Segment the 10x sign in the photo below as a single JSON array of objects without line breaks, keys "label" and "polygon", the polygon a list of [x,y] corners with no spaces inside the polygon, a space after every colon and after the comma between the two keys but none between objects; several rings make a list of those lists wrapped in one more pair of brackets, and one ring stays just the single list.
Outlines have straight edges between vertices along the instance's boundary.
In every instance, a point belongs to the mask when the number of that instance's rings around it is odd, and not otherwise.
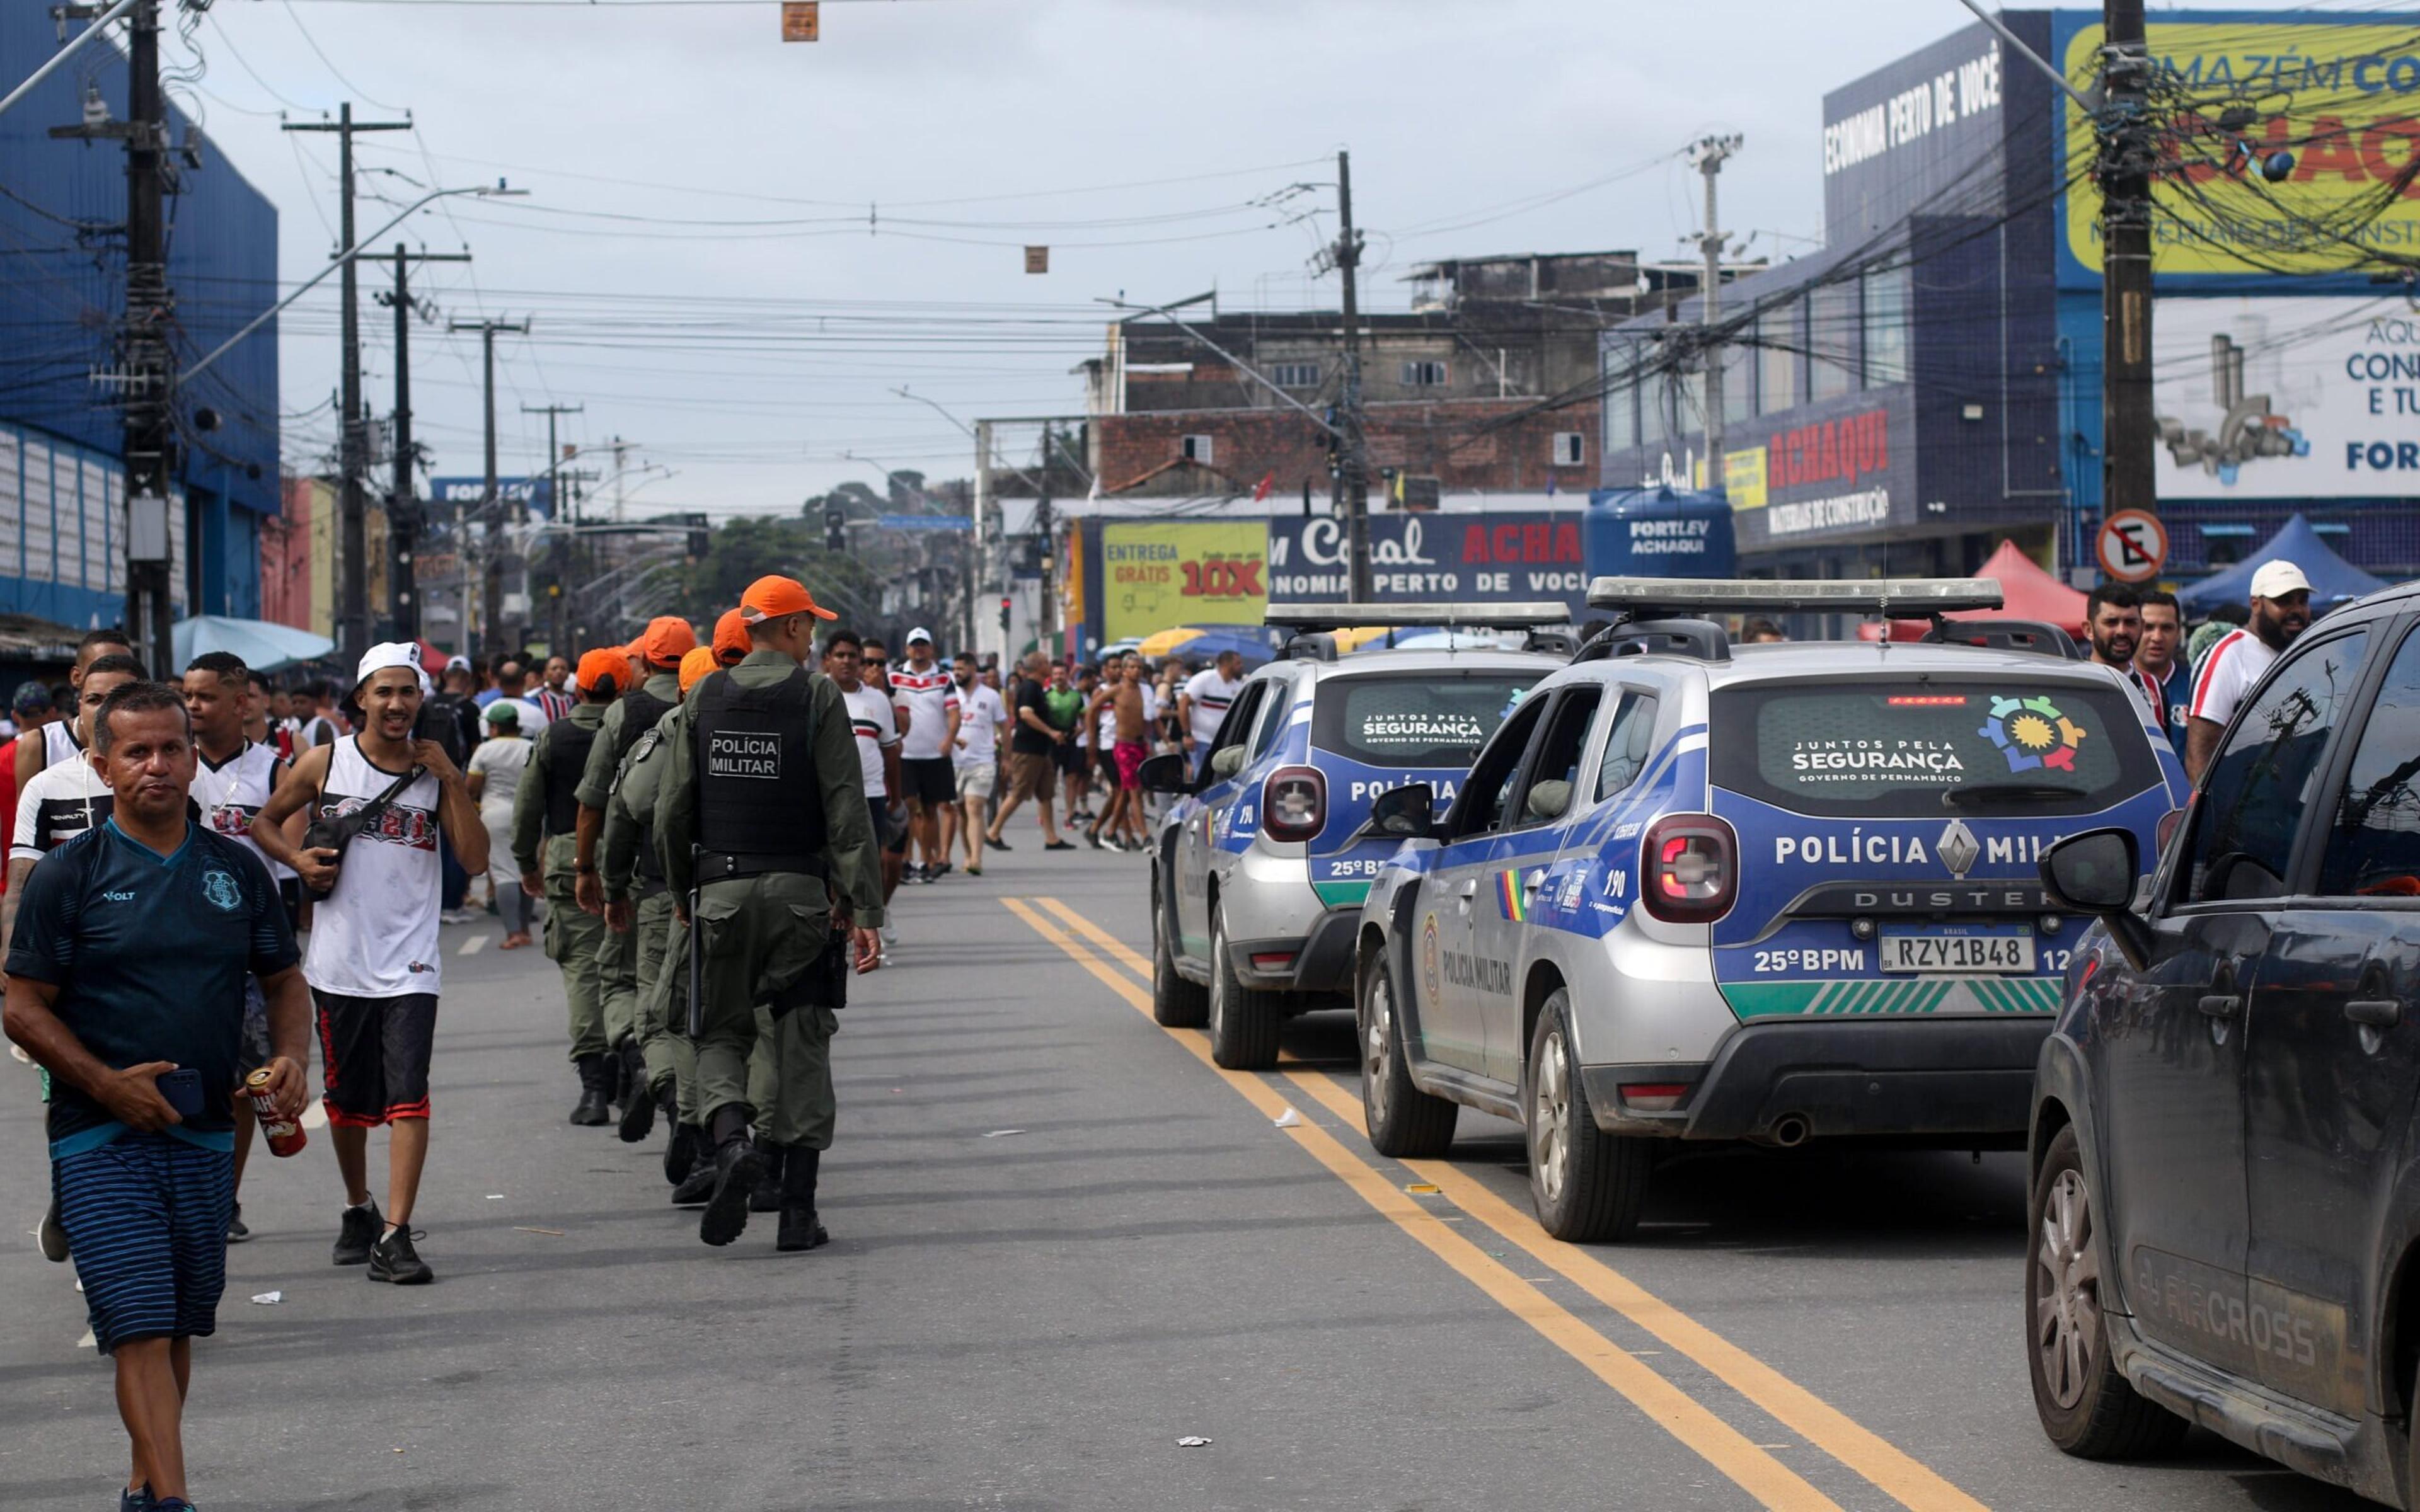
[{"label": "10x sign", "polygon": [[1184,579],[1183,595],[1188,597],[1261,597],[1264,592],[1261,578],[1264,563],[1260,560],[1212,559],[1202,561],[1187,561],[1180,564]]}]

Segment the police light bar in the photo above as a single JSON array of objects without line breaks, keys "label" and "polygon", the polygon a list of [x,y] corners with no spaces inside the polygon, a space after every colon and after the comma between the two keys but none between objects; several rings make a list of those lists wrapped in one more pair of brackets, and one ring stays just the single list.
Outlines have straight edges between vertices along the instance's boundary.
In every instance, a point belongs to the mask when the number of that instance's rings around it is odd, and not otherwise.
[{"label": "police light bar", "polygon": [[2003,594],[1999,579],[1959,578],[1828,580],[1674,579],[1600,577],[1590,582],[1586,600],[1592,609],[1644,614],[1649,611],[1699,612],[1863,612],[1896,618],[1924,618],[1934,614],[2002,608]]},{"label": "police light bar", "polygon": [[1568,604],[1553,601],[1527,603],[1342,603],[1271,605],[1264,613],[1264,625],[1278,627],[1309,630],[1326,630],[1351,626],[1518,628],[1571,623],[1572,613]]}]

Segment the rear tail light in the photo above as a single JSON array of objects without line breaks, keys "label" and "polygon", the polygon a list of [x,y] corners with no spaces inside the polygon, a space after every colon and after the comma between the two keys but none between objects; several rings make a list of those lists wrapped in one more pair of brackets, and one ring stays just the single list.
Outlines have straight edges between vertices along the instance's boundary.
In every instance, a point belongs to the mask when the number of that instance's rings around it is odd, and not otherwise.
[{"label": "rear tail light", "polygon": [[1249,957],[1254,969],[1264,971],[1279,970],[1291,966],[1295,958],[1295,951],[1280,951],[1276,952],[1255,952]]},{"label": "rear tail light", "polygon": [[1690,1089],[1688,1084],[1637,1083],[1621,1085],[1620,1090],[1622,1103],[1629,1111],[1644,1113],[1659,1113],[1674,1111],[1684,1102]]},{"label": "rear tail light", "polygon": [[1727,822],[1707,814],[1680,814],[1664,816],[1649,827],[1643,842],[1641,900],[1651,916],[1670,922],[1708,922],[1727,914],[1735,898],[1738,879],[1738,849],[1734,833]]},{"label": "rear tail light", "polygon": [[1279,768],[1265,779],[1263,794],[1263,831],[1272,840],[1282,841],[1307,841],[1318,833],[1325,823],[1326,785],[1324,775],[1315,767],[1297,765]]}]

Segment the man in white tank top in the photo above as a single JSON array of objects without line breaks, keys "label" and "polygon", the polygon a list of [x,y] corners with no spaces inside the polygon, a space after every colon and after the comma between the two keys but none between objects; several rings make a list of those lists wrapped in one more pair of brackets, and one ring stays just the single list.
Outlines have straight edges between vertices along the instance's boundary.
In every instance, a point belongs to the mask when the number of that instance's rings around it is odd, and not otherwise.
[{"label": "man in white tank top", "polygon": [[[412,738],[427,686],[412,643],[381,643],[362,656],[352,697],[360,711],[358,733],[303,752],[252,825],[252,837],[270,858],[293,867],[308,889],[333,892],[318,904],[302,970],[313,991],[326,1074],[324,1101],[348,1198],[333,1257],[336,1265],[368,1264],[370,1279],[415,1285],[434,1278],[413,1246],[410,1225],[427,1147],[428,1072],[439,989],[440,830],[465,870],[474,875],[488,868],[488,837],[463,775],[438,742]],[[302,849],[283,832],[287,819],[301,811],[330,820],[376,805],[387,801],[344,849]],[[380,1124],[389,1128],[387,1208],[383,1222],[366,1183],[366,1136]]]},{"label": "man in white tank top", "polygon": [[[43,738],[38,741],[18,740],[14,753],[18,792],[22,794],[43,769],[81,756],[82,747],[74,732],[75,710],[70,709],[63,719],[43,728]],[[133,648],[122,631],[112,629],[89,631],[79,640],[70,677],[70,686],[80,693],[85,672],[94,661],[110,655],[131,656]]]}]

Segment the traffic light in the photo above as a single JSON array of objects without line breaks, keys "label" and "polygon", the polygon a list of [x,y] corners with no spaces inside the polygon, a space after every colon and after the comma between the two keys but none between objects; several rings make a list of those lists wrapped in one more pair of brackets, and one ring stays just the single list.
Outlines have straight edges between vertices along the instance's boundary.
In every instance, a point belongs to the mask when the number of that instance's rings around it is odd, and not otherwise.
[{"label": "traffic light", "polygon": [[845,511],[837,504],[827,508],[825,515],[826,533],[826,549],[834,552],[845,552],[846,548],[845,526],[846,522]]},{"label": "traffic light", "polygon": [[1000,625],[1003,634],[1008,632],[1011,625],[1012,598],[1004,594],[1000,602]]},{"label": "traffic light", "polygon": [[692,561],[702,561],[711,553],[711,532],[709,520],[706,515],[693,513],[686,516],[687,538],[687,554]]}]

